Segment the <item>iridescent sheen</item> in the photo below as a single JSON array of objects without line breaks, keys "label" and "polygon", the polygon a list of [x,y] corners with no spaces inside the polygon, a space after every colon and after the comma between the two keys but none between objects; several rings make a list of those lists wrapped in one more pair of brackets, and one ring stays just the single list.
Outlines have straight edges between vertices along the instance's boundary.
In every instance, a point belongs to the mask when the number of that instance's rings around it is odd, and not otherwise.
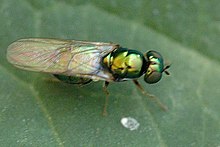
[{"label": "iridescent sheen", "polygon": [[47,39],[35,38],[28,39],[21,39],[13,43],[8,47],[7,52],[7,58],[10,63],[19,68],[26,70],[42,72],[53,74],[59,79],[65,82],[75,83],[75,78],[72,77],[77,77],[81,80],[78,81],[84,81],[86,84],[89,78],[94,81],[103,80],[109,82],[115,82],[138,79],[140,77],[145,73],[144,80],[148,83],[155,83],[159,81],[162,76],[162,72],[165,70],[162,56],[158,52],[154,51],[150,51],[143,55],[140,51],[120,47],[118,44],[111,43],[97,42],[93,42],[70,40]]}]

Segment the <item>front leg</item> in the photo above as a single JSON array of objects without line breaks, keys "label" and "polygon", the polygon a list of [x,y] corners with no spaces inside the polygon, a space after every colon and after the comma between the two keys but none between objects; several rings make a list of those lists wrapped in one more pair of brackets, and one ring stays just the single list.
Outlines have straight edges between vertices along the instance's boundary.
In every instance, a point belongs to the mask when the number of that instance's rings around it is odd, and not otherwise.
[{"label": "front leg", "polygon": [[159,106],[159,107],[165,111],[169,110],[168,109],[168,107],[161,102],[160,101],[157,97],[151,94],[150,94],[144,90],[144,89],[137,80],[133,80],[134,83],[142,93],[144,95],[148,96],[148,97],[152,99],[150,100],[154,100]]}]

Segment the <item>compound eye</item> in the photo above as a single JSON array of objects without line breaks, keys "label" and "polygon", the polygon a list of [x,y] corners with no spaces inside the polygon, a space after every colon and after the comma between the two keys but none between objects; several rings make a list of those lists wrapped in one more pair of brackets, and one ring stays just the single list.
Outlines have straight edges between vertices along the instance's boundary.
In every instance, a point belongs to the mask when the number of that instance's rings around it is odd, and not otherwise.
[{"label": "compound eye", "polygon": [[161,79],[162,75],[162,73],[160,72],[155,71],[151,71],[151,69],[148,69],[148,70],[144,77],[145,82],[151,84],[156,83]]},{"label": "compound eye", "polygon": [[161,54],[158,52],[151,50],[152,51],[148,51],[146,54],[147,57],[150,61],[152,58],[156,58],[161,60],[162,58]]}]

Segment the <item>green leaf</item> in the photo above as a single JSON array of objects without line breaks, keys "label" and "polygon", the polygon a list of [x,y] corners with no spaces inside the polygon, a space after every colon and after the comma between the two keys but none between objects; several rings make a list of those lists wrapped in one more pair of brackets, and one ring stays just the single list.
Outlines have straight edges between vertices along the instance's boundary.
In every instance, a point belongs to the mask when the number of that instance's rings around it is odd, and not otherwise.
[{"label": "green leaf", "polygon": [[[173,0],[143,1],[119,1],[115,0],[107,2],[96,1],[92,2],[82,1],[69,1],[36,0],[30,1],[26,0],[0,0],[0,39],[0,79],[1,83],[0,88],[0,145],[5,146],[168,146],[220,146],[220,139],[220,89],[219,37],[220,33],[219,14],[219,1],[185,1],[177,2]],[[6,50],[8,45],[18,38],[41,37],[112,42],[118,43],[124,47],[132,48],[144,52],[151,49],[159,51],[172,66],[169,70],[172,75],[164,77],[158,84],[150,85],[143,82],[143,77],[139,80],[147,91],[157,96],[170,109],[166,112],[162,111],[153,101],[142,95],[132,82],[112,83],[109,87],[110,94],[108,106],[108,114],[105,118],[101,115],[105,101],[105,96],[102,90],[102,82],[96,82],[83,87],[56,82],[48,81],[52,76],[41,73],[35,73],[16,69],[6,61]],[[120,120],[124,117],[133,117],[141,124],[137,130],[131,131],[122,126]]]}]

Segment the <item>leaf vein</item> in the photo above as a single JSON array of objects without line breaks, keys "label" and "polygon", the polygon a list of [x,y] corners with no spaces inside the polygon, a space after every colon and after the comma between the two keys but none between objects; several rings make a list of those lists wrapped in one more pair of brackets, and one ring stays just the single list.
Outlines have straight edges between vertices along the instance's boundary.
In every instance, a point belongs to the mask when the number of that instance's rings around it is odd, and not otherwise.
[{"label": "leaf vein", "polygon": [[14,79],[16,81],[22,84],[25,88],[30,89],[30,90],[33,95],[33,96],[37,102],[43,114],[47,121],[48,125],[50,128],[57,142],[60,147],[64,147],[64,143],[60,137],[59,138],[59,134],[56,129],[52,120],[48,111],[44,105],[42,101],[39,96],[38,96],[35,88],[31,85],[27,83],[20,79],[16,76],[7,70],[4,66],[0,65],[0,69],[5,71],[6,73],[7,71],[7,75]]}]

